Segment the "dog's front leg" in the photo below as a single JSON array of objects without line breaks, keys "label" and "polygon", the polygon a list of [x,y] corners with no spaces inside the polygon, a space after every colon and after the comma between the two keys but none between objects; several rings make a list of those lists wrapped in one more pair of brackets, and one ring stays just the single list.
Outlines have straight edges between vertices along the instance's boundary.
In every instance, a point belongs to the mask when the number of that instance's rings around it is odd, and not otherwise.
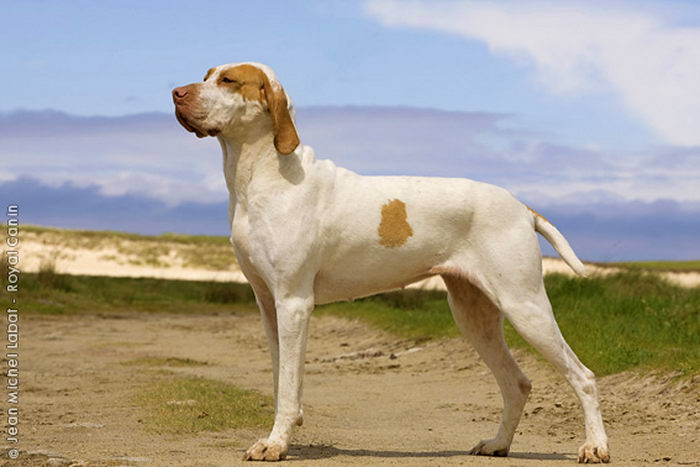
[{"label": "dog's front leg", "polygon": [[274,298],[265,284],[260,280],[256,278],[249,281],[253,289],[260,312],[263,325],[268,341],[268,345],[271,355],[273,378],[273,386],[275,405],[277,402],[279,359],[279,343],[277,323],[277,315]]},{"label": "dog's front leg", "polygon": [[248,449],[244,457],[245,460],[262,460],[271,461],[284,459],[288,450],[289,442],[294,426],[300,422],[302,416],[301,399],[305,353],[309,318],[314,306],[313,295],[306,297],[290,297],[276,301],[278,337],[279,342],[279,369],[276,410],[274,425],[268,439],[261,439]]}]

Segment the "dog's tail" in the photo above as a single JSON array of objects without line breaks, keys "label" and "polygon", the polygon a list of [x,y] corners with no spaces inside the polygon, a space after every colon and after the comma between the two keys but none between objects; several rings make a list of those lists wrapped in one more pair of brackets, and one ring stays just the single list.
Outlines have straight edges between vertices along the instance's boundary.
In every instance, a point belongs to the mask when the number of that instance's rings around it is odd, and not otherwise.
[{"label": "dog's tail", "polygon": [[553,247],[574,272],[584,277],[588,275],[586,267],[578,258],[568,242],[558,229],[545,218],[531,208],[528,208],[532,214],[534,219],[534,225],[535,231],[541,234]]}]

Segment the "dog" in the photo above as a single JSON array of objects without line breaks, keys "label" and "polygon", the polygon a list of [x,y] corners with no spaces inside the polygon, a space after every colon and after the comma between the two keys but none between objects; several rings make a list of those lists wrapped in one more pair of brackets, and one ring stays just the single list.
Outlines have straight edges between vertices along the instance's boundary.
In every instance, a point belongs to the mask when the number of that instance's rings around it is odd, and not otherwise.
[{"label": "dog", "polygon": [[502,333],[503,317],[565,377],[580,400],[585,418],[586,441],[578,450],[578,462],[591,463],[609,462],[608,440],[601,415],[594,374],[582,364],[561,335],[545,291],[537,232],[546,238],[574,271],[585,276],[585,268],[560,232],[550,222],[499,187],[466,179],[451,178],[362,176],[315,157],[311,147],[300,144],[291,101],[270,67],[257,63],[233,63],[210,68],[202,81],[173,89],[176,118],[184,128],[199,137],[216,136],[221,146],[225,179],[228,190],[231,241],[240,266],[254,291],[271,350],[276,407],[274,424],[269,436],[254,443],[245,453],[245,460],[277,461],[286,457],[294,426],[303,423],[302,394],[303,371],[309,319],[315,305],[361,297],[396,289],[434,275],[442,275],[448,291],[448,300],[455,322],[494,374],[505,401],[500,426],[494,438],[480,441],[469,453],[477,455],[506,456],[532,385],[510,354]]}]

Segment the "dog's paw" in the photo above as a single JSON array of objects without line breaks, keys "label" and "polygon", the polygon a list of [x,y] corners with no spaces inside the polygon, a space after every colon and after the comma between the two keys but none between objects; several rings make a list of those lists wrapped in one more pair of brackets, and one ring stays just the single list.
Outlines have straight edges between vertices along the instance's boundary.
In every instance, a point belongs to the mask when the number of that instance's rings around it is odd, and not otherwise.
[{"label": "dog's paw", "polygon": [[496,439],[491,439],[489,440],[483,440],[478,443],[475,447],[470,450],[469,455],[478,455],[491,456],[504,457],[508,456],[510,446]]},{"label": "dog's paw", "polygon": [[578,451],[578,463],[610,463],[610,454],[607,445],[597,445],[593,443],[586,443],[580,447]]},{"label": "dog's paw", "polygon": [[270,441],[267,439],[260,439],[249,448],[244,455],[243,460],[248,461],[277,461],[282,460],[286,457],[287,451],[287,446],[277,441]]}]

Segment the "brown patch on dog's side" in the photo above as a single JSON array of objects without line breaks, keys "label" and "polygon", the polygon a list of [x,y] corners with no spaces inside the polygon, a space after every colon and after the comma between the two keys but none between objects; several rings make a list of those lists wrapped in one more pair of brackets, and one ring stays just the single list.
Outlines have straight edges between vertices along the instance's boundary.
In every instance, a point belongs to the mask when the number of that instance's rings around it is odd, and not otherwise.
[{"label": "brown patch on dog's side", "polygon": [[380,238],[379,243],[383,246],[390,248],[399,247],[406,243],[407,239],[413,235],[413,231],[407,220],[407,214],[405,202],[395,199],[383,204],[381,212],[381,221],[378,228],[378,233]]}]

